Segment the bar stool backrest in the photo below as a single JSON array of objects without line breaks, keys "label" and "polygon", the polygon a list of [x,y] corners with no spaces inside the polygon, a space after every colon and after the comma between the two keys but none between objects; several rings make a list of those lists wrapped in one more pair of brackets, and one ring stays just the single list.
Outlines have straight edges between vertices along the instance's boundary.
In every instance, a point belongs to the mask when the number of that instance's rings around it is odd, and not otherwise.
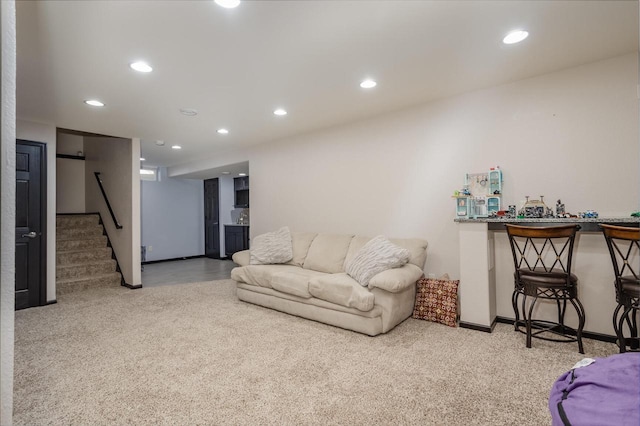
[{"label": "bar stool backrest", "polygon": [[505,224],[507,231],[514,261],[516,277],[519,281],[522,276],[533,275],[542,275],[559,279],[564,279],[567,285],[571,285],[570,281],[572,264],[572,256],[576,233],[581,227],[575,224],[569,225],[537,227]]},{"label": "bar stool backrest", "polygon": [[626,227],[604,224],[600,224],[609,250],[616,279],[616,289],[620,291],[623,281],[634,280],[640,283],[640,228],[636,227]]}]

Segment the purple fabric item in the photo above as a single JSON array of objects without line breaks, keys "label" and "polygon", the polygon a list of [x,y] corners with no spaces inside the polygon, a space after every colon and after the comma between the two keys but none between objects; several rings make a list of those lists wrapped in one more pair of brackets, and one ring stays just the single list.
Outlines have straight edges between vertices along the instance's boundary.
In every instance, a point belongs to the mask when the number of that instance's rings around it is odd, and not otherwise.
[{"label": "purple fabric item", "polygon": [[562,375],[555,383],[550,393],[549,406],[552,417],[552,424],[556,426],[567,425],[582,426],[623,425],[640,426],[640,352],[630,352],[610,356],[606,358],[596,358],[595,362],[590,365],[572,370]]}]

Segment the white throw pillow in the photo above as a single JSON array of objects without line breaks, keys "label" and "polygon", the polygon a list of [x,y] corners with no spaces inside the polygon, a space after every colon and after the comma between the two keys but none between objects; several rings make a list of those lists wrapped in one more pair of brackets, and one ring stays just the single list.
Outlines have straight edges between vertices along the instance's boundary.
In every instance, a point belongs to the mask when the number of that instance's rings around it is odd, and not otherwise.
[{"label": "white throw pillow", "polygon": [[293,257],[291,235],[288,227],[281,227],[278,231],[267,233],[254,237],[251,243],[250,256],[250,264],[279,264],[289,262]]},{"label": "white throw pillow", "polygon": [[410,257],[410,252],[406,249],[400,247],[392,243],[385,237],[381,235],[372,239],[364,245],[346,265],[346,272],[363,286],[368,286],[369,282],[372,277],[385,270],[400,267],[407,263]]}]

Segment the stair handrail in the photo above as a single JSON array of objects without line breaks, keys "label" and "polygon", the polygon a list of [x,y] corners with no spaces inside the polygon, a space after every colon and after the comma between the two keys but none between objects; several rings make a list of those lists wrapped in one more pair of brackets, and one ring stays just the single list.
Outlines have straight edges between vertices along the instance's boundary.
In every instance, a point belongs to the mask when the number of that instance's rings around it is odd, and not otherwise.
[{"label": "stair handrail", "polygon": [[116,228],[117,229],[122,229],[123,227],[118,221],[115,215],[110,203],[107,195],[103,186],[102,180],[101,180],[100,176],[101,172],[94,172],[94,174],[98,183],[100,189],[109,211],[113,221]]}]

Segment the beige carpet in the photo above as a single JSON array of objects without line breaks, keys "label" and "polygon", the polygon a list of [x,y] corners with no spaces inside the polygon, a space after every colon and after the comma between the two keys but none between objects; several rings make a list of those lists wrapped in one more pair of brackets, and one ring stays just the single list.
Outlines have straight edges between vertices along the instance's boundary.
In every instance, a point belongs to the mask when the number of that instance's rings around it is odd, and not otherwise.
[{"label": "beige carpet", "polygon": [[[574,345],[534,341],[534,349],[525,349],[524,336],[506,325],[498,325],[492,335],[413,319],[407,320],[390,333],[373,338],[237,301],[232,280],[137,289],[105,288],[59,296],[58,304],[16,312],[15,381],[14,422],[23,425],[58,424],[164,424],[168,425],[197,424],[313,424],[542,425],[551,423],[546,401],[553,381],[582,357]],[[604,356],[616,353],[615,345],[586,339],[584,356]]]}]

